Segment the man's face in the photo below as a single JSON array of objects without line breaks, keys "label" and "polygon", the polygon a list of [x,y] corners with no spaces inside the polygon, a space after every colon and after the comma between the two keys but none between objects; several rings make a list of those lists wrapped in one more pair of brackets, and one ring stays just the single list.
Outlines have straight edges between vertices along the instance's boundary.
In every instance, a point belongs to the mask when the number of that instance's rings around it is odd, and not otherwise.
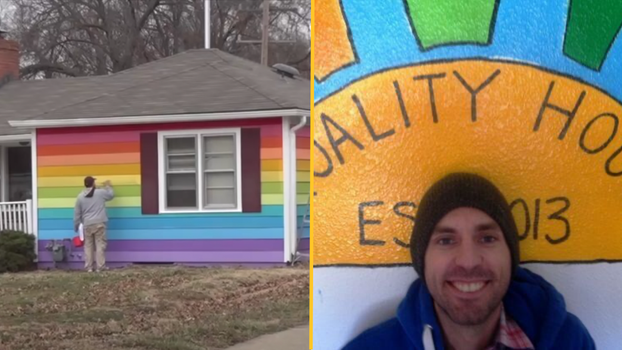
[{"label": "man's face", "polygon": [[454,323],[467,326],[481,324],[488,319],[499,306],[508,288],[511,275],[511,256],[502,231],[496,222],[484,212],[473,208],[462,207],[449,212],[437,224],[433,232],[425,255],[424,272],[427,286],[435,302],[437,312],[445,313]]}]

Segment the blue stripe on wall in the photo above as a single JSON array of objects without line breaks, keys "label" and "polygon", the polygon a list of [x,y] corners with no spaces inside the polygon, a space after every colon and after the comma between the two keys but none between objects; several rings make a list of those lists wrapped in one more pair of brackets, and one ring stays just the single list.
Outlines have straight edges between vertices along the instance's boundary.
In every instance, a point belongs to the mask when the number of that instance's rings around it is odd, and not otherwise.
[{"label": "blue stripe on wall", "polygon": [[[298,205],[297,208],[297,229],[301,228],[301,224],[307,209],[307,205]],[[309,225],[308,223],[303,226],[303,231],[302,238],[310,238],[310,232]]]},{"label": "blue stripe on wall", "polygon": [[[170,216],[150,216],[131,218],[111,218],[107,227],[111,230],[156,229],[189,229],[202,228],[206,229],[217,228],[283,228],[283,218],[278,216],[268,216],[242,217],[236,218],[219,216],[185,217],[171,217]],[[73,228],[73,220],[68,218],[62,219],[45,219],[39,220],[39,230],[64,230]]]},{"label": "blue stripe on wall", "polygon": [[[136,230],[129,229],[107,230],[107,238],[110,240],[147,240],[170,239],[176,240],[185,239],[282,239],[284,235],[284,228],[240,228],[236,229],[159,229]],[[71,238],[76,235],[72,228],[63,230],[39,230],[39,240],[46,240]]]},{"label": "blue stripe on wall", "polygon": [[[157,215],[164,217],[198,217],[215,216],[238,217],[276,216],[283,216],[283,207],[279,205],[267,205],[262,207],[262,213],[219,213],[175,214],[174,213]],[[69,208],[61,208],[57,209],[47,208],[39,209],[38,213],[40,219],[50,219],[73,218],[73,209]],[[107,208],[108,217],[113,218],[142,217],[141,208],[137,207],[131,208]],[[305,206],[298,206],[298,215],[303,215],[305,210]],[[155,217],[155,215],[147,215],[146,217]]]}]

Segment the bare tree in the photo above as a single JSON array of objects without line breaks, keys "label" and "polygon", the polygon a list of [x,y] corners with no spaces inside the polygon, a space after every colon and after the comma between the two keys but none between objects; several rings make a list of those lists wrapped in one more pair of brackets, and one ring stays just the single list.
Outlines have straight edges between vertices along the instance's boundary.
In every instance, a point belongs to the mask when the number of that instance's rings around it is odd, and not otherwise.
[{"label": "bare tree", "polygon": [[[22,78],[94,75],[102,75],[121,71],[143,63],[182,52],[188,49],[204,47],[204,0],[2,0],[11,2],[13,10],[10,32],[21,43],[23,66],[21,72]],[[248,39],[259,38],[261,34],[261,0],[212,0],[211,46],[259,62],[260,45],[244,43]],[[271,13],[270,38],[276,42],[270,45],[270,63],[280,62],[291,64],[299,68],[304,75],[309,77],[310,29],[310,0],[285,0],[274,2],[276,10]],[[275,43],[284,40],[289,43]]]}]

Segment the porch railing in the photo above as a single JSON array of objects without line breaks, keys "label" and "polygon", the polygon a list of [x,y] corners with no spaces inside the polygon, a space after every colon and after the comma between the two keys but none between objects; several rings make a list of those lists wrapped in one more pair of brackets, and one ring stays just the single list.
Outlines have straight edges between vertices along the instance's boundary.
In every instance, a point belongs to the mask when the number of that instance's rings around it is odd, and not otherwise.
[{"label": "porch railing", "polygon": [[31,234],[34,233],[33,226],[33,207],[32,200],[25,200],[27,201],[13,202],[0,202],[0,231],[9,230],[20,231]]}]

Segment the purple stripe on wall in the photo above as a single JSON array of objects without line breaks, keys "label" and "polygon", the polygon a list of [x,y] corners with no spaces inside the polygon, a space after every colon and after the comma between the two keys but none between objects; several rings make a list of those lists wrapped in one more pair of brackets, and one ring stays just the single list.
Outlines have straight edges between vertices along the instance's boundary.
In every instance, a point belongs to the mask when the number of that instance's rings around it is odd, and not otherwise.
[{"label": "purple stripe on wall", "polygon": [[[283,250],[283,239],[260,239],[256,240],[108,240],[107,252],[118,251],[180,251],[189,252],[212,251],[272,251]],[[39,240],[39,251],[42,252],[46,251],[45,247],[52,241],[49,240]],[[82,252],[84,248],[74,248],[69,241],[65,247],[70,248],[72,252]],[[308,238],[306,240],[308,247]]]},{"label": "purple stripe on wall", "polygon": [[[148,252],[134,251],[113,251],[105,253],[107,262],[122,262],[145,263],[155,262],[163,263],[167,262],[178,263],[188,262],[189,263],[217,263],[221,262],[228,263],[265,262],[279,262],[283,261],[283,251],[246,252],[232,251],[218,252],[197,252],[175,251],[152,251]],[[48,251],[40,251],[39,256],[39,262],[53,262],[52,253]],[[83,254],[75,252],[67,255],[67,262],[76,262],[83,261]]]},{"label": "purple stripe on wall", "polygon": [[242,212],[261,212],[261,137],[259,128],[243,128],[241,131],[241,153],[242,175]]},{"label": "purple stripe on wall", "polygon": [[157,133],[142,133],[140,136],[140,143],[141,175],[141,205],[143,214],[159,214],[159,195],[158,172],[158,144]]},{"label": "purple stripe on wall", "polygon": [[310,240],[307,238],[302,238],[300,242],[299,249],[303,251],[309,251],[310,249]]},{"label": "purple stripe on wall", "polygon": [[[198,268],[215,267],[221,267],[225,266],[236,267],[242,266],[250,268],[266,268],[283,267],[285,264],[281,262],[277,263],[271,262],[266,263],[184,263],[172,265],[173,266],[185,266]],[[70,270],[84,270],[84,262],[77,262],[59,263],[55,266],[53,262],[41,262],[37,264],[38,268],[47,270],[51,269]],[[107,267],[114,269],[129,267],[134,264],[127,262],[121,263],[107,263]],[[142,266],[139,263],[138,266]],[[154,266],[158,266],[156,263]],[[113,271],[109,273],[115,273]]]}]

